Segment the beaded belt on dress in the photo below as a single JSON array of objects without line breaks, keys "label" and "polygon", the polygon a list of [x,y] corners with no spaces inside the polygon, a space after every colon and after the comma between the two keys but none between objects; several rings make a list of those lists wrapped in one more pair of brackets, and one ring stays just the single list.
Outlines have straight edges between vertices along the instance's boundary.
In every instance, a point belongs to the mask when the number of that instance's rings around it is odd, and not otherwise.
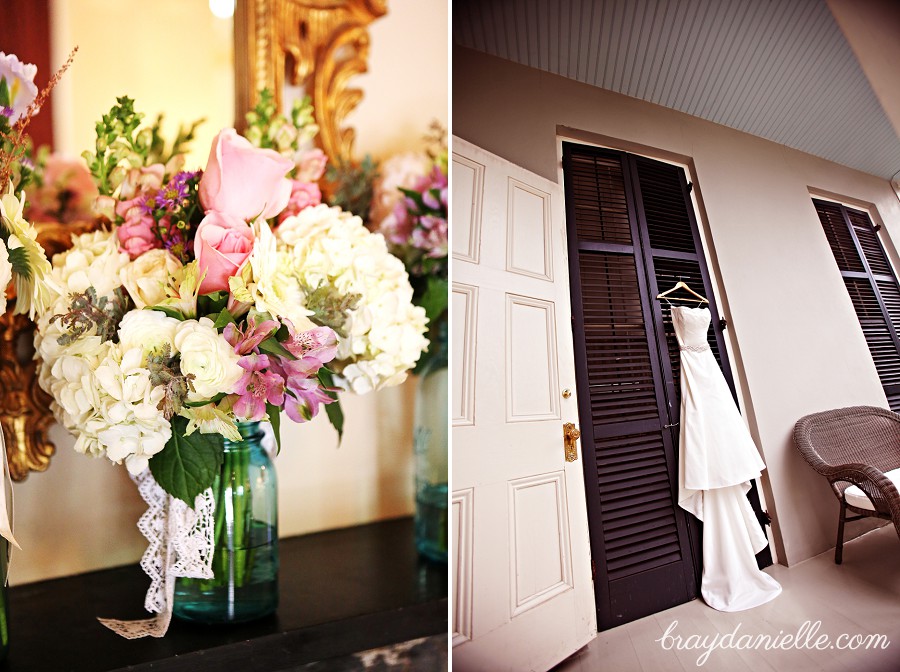
[{"label": "beaded belt on dress", "polygon": [[708,344],[702,345],[679,345],[681,351],[702,352],[711,350]]}]

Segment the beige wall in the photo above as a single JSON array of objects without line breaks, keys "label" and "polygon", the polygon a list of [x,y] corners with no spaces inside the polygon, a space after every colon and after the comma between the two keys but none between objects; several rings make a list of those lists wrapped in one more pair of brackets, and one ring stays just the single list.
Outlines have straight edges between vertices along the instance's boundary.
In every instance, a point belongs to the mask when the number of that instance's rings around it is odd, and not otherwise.
[{"label": "beige wall", "polygon": [[854,52],[881,105],[896,131],[900,135],[900,89],[897,85],[897,68],[900,61],[900,42],[897,38],[900,33],[900,4],[895,0],[827,0],[828,6]]},{"label": "beige wall", "polygon": [[128,0],[116,2],[105,0],[51,0],[52,61],[60,64],[74,46],[80,47],[74,63],[55,91],[56,110],[66,110],[54,118],[54,132],[57,150],[75,156],[94,145],[94,124],[115,102],[116,97],[127,95],[135,100],[135,109],[146,114],[145,121],[153,120],[158,113],[164,113],[166,135],[172,137],[180,124],[205,118],[206,122],[200,127],[188,164],[205,165],[213,138],[220,128],[233,126],[234,93],[232,20],[218,19],[210,12],[206,0],[160,0],[150,3]]},{"label": "beige wall", "polygon": [[364,98],[357,108],[348,115],[346,122],[357,130],[355,153],[359,158],[367,153],[377,157],[385,157],[391,154],[421,148],[421,139],[433,118],[448,126],[448,99],[448,2],[444,0],[388,0],[388,17],[375,21],[370,28],[369,71],[352,80],[351,85],[363,90]]},{"label": "beige wall", "polygon": [[549,179],[559,180],[558,134],[668,159],[677,159],[692,167],[721,300],[730,324],[727,333],[744,394],[745,412],[769,468],[763,482],[779,559],[790,565],[834,546],[838,506],[825,481],[808,467],[791,443],[794,422],[809,412],[857,404],[887,405],[848,295],[810,200],[810,189],[837,194],[874,206],[894,240],[900,240],[900,203],[886,181],[695,117],[462,48],[453,49],[453,133]]},{"label": "beige wall", "polygon": [[[147,112],[165,111],[170,122],[208,116],[207,135],[197,140],[193,162],[204,164],[213,133],[231,123],[232,110],[230,22],[212,18],[205,1],[164,0],[151,4],[108,3],[101,0],[54,0],[53,7],[55,61],[62,60],[73,43],[81,45],[77,60],[58,94],[67,113],[56,122],[59,149],[75,155],[93,141],[93,123],[117,95],[128,94]],[[276,461],[279,479],[280,533],[284,536],[352,525],[409,514],[413,511],[412,414],[416,381],[410,380],[405,385],[363,397],[346,396],[343,401],[347,422],[342,446],[324,416],[304,425],[283,422],[283,451]],[[134,525],[145,508],[123,468],[74,453],[72,438],[57,426],[52,435],[58,449],[49,470],[15,485],[16,534],[24,550],[14,553],[10,581],[20,583],[137,561],[147,545]],[[389,14],[372,27],[370,73],[356,83],[366,91],[364,101],[350,119],[358,130],[358,153],[371,152],[377,157],[421,148],[420,139],[432,118],[447,121],[447,59],[446,4],[439,0],[398,0],[389,4]],[[147,7],[146,15],[136,20],[133,6]],[[405,79],[407,71],[415,78],[412,85]]]}]

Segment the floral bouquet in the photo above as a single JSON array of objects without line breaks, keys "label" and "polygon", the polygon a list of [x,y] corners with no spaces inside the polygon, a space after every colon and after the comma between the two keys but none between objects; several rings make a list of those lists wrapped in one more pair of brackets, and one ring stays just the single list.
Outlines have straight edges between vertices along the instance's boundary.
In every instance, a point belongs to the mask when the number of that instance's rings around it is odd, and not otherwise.
[{"label": "floral bouquet", "polygon": [[[270,420],[277,432],[280,409],[297,422],[307,421],[336,399],[334,383],[323,365],[327,363],[354,391],[363,392],[402,382],[424,346],[425,315],[411,304],[412,291],[401,262],[389,254],[381,237],[370,234],[356,217],[319,203],[321,196],[316,185],[323,159],[318,151],[305,152],[297,163],[284,154],[294,146],[258,147],[229,128],[216,136],[205,171],[186,171],[182,154],[169,153],[164,164],[152,160],[150,134],[144,129],[130,99],[124,98],[98,123],[96,151],[84,155],[100,191],[95,208],[110,229],[74,237],[72,249],[54,258],[51,277],[60,290],[38,323],[37,349],[42,361],[40,384],[53,396],[56,418],[77,436],[76,450],[125,463],[132,475],[149,468],[165,491],[189,503],[212,482],[218,452],[206,437],[212,434],[239,441],[236,422]],[[175,461],[181,443],[202,458],[189,465]],[[250,129],[274,126],[263,118]]]},{"label": "floral bouquet", "polygon": [[446,323],[448,280],[448,156],[445,130],[435,121],[427,138],[428,149],[424,152],[400,154],[385,161],[374,184],[369,219],[370,227],[384,236],[392,253],[403,260],[415,290],[414,301],[425,309],[432,327],[431,338],[437,338],[439,326]]},{"label": "floral bouquet", "polygon": [[[227,128],[216,135],[205,170],[186,170],[178,141],[167,151],[151,127],[143,127],[131,100],[124,97],[97,123],[96,150],[83,154],[99,192],[93,209],[106,228],[73,238],[73,248],[54,257],[50,277],[56,290],[39,320],[35,346],[41,359],[40,385],[52,395],[56,418],[76,436],[76,451],[123,463],[140,484],[151,480],[149,504],[168,495],[170,517],[185,508],[198,510],[223,463],[222,439],[240,441],[239,422],[270,421],[278,440],[281,409],[295,422],[311,420],[322,406],[340,433],[342,424],[336,393],[344,387],[361,393],[402,382],[427,345],[425,311],[412,303],[413,291],[402,262],[389,253],[383,237],[369,232],[359,218],[323,204],[317,182],[325,166],[324,154],[303,147],[315,135],[309,103],[297,104],[289,117],[279,117],[266,93],[250,118],[246,138]],[[146,564],[165,561],[167,586],[183,560],[159,550],[197,524],[188,514],[179,529],[148,550],[158,554]],[[172,606],[162,599],[164,633]],[[205,571],[185,575],[211,579],[208,561]]]}]

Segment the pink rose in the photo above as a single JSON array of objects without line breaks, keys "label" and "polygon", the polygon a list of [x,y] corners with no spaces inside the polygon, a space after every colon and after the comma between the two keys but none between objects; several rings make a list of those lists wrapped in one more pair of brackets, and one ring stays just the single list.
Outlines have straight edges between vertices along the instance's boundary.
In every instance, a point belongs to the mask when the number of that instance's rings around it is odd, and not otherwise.
[{"label": "pink rose", "polygon": [[302,182],[316,182],[323,176],[327,162],[327,157],[322,149],[316,148],[306,152],[300,157],[296,179]]},{"label": "pink rose", "polygon": [[260,215],[267,219],[274,217],[284,209],[291,195],[291,183],[285,176],[293,167],[292,161],[273,150],[254,147],[248,140],[238,135],[234,129],[224,129],[216,137],[212,146],[207,166],[200,181],[199,190],[200,201],[206,211],[212,210],[245,220],[253,219]]},{"label": "pink rose", "polygon": [[321,191],[317,184],[292,180],[293,184],[290,199],[286,207],[278,217],[279,224],[288,217],[296,215],[302,210],[307,207],[320,205],[322,196]]},{"label": "pink rose", "polygon": [[208,294],[216,291],[229,289],[228,278],[238,274],[253,250],[254,238],[252,228],[243,220],[230,214],[212,211],[207,213],[199,225],[195,235],[194,248],[200,274],[206,273],[199,287],[199,294]]},{"label": "pink rose", "polygon": [[151,249],[162,247],[162,241],[155,235],[154,228],[156,224],[152,216],[143,209],[140,197],[117,202],[115,209],[116,214],[123,218],[124,222],[119,225],[116,231],[121,248],[127,252],[132,260]]}]

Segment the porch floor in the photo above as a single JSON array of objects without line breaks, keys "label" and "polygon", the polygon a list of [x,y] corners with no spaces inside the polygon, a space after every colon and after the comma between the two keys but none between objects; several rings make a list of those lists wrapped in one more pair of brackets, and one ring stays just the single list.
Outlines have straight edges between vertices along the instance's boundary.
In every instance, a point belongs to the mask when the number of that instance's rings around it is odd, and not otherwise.
[{"label": "porch floor", "polygon": [[[845,544],[842,566],[834,565],[833,550],[789,568],[777,565],[766,570],[783,585],[783,593],[770,603],[748,611],[727,614],[712,609],[699,599],[599,634],[596,639],[554,668],[552,672],[673,672],[696,670],[715,672],[803,672],[807,671],[900,672],[900,545],[893,525],[887,525]],[[783,649],[767,648],[763,642],[756,648],[715,648],[699,666],[697,662],[714,640],[734,631],[738,627],[734,642],[748,644],[762,634],[775,638],[800,633],[801,649],[786,644]],[[885,648],[864,644],[855,650],[845,649],[854,635],[885,635],[890,644]],[[675,620],[669,634],[681,638],[683,648],[672,647],[673,639],[666,640],[668,651],[659,640]],[[816,633],[807,640],[800,630],[805,622],[822,622]],[[812,648],[820,637],[827,634],[830,647],[820,651]]]}]

